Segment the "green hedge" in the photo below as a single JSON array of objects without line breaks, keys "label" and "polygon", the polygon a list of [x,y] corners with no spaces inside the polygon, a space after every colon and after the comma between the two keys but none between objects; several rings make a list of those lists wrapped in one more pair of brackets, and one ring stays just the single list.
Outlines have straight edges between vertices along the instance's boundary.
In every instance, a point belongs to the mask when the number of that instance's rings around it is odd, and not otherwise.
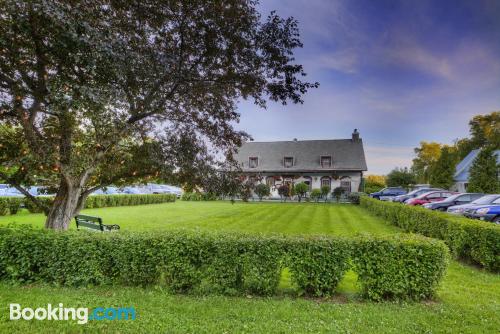
[{"label": "green hedge", "polygon": [[[85,204],[85,208],[95,208],[119,206],[126,206],[152,204],[171,202],[176,201],[176,195],[172,194],[155,194],[133,195],[119,194],[121,195],[94,195],[88,197]],[[32,213],[40,213],[43,211],[32,202],[21,197],[0,197],[0,216],[8,214],[16,214],[22,205]],[[53,197],[43,196],[45,197],[38,197],[39,200],[50,206],[53,201]]]},{"label": "green hedge", "polygon": [[446,213],[433,211],[420,207],[409,206],[391,202],[381,201],[364,196],[362,196],[360,204],[373,213],[384,218],[393,224],[400,227],[406,231],[418,233],[426,236],[443,240],[449,247],[454,256],[460,258],[474,262],[483,266],[490,271],[496,272],[500,272],[500,227],[495,224],[450,215]]},{"label": "green hedge", "polygon": [[203,193],[193,192],[186,192],[182,194],[181,199],[181,200],[186,201],[212,201],[217,200],[217,196],[215,194],[202,192]]},{"label": "green hedge", "polygon": [[352,268],[357,272],[366,297],[372,299],[418,299],[431,297],[446,268],[447,249],[443,242],[422,237],[408,236],[380,239],[367,237],[345,238],[268,236],[175,231],[160,233],[94,233],[82,231],[71,231],[63,233],[44,230],[8,227],[0,229],[0,279],[26,283],[39,281],[62,285],[79,286],[111,284],[118,285],[162,285],[174,292],[202,294],[215,293],[235,295],[246,294],[271,295],[276,294],[282,270],[288,267],[294,285],[304,294],[316,296],[327,296],[332,294],[347,270]]}]

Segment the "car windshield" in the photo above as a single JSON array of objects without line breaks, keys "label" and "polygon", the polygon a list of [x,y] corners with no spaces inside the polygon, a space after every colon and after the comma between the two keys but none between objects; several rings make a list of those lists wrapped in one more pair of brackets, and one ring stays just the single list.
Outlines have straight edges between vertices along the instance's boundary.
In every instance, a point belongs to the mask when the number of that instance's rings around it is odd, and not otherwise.
[{"label": "car windshield", "polygon": [[445,202],[451,202],[458,198],[458,197],[464,195],[462,194],[454,194],[456,195],[452,195],[448,197],[444,200],[442,201]]},{"label": "car windshield", "polygon": [[500,198],[500,195],[487,195],[475,200],[476,201],[471,202],[471,204],[480,204],[478,205],[484,204],[488,204],[492,203],[495,199]]}]

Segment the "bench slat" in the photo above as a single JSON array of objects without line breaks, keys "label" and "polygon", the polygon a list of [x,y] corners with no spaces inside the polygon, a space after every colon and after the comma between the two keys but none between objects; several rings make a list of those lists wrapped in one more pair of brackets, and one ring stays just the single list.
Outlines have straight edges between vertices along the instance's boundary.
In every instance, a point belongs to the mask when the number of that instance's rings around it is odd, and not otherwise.
[{"label": "bench slat", "polygon": [[87,228],[93,230],[99,230],[103,232],[108,232],[121,229],[120,228],[120,226],[115,224],[113,225],[105,225],[102,223],[102,219],[99,217],[90,216],[84,215],[79,215],[75,216],[75,221],[78,229],[81,227]]}]

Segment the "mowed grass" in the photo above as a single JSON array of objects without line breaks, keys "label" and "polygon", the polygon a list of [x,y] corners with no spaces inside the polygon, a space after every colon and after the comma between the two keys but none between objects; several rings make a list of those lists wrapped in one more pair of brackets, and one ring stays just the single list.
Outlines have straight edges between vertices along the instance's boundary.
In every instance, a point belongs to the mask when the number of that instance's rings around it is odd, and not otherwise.
[{"label": "mowed grass", "polygon": [[[362,207],[346,204],[304,203],[284,203],[252,202],[246,203],[238,202],[234,204],[227,202],[192,202],[178,201],[173,203],[138,206],[105,208],[85,210],[81,213],[102,217],[105,224],[119,224],[122,231],[152,231],[179,228],[238,231],[260,233],[309,234],[324,234],[348,236],[358,233],[385,234],[395,233],[399,229],[368,213]],[[27,224],[43,227],[45,217],[41,214],[30,214],[24,210],[17,215],[0,217],[0,224],[16,223]],[[71,222],[71,228],[75,229],[75,223]]]},{"label": "mowed grass", "polygon": [[[56,332],[185,333],[430,333],[498,333],[500,326],[500,276],[483,270],[452,261],[435,299],[419,303],[367,302],[359,299],[356,277],[351,271],[340,284],[338,294],[328,299],[304,299],[289,292],[287,279],[282,282],[281,296],[266,298],[255,297],[191,296],[170,294],[161,287],[140,288],[136,287],[87,287],[77,288],[57,287],[38,284],[27,286],[0,283],[0,333]],[[356,206],[308,203],[302,204],[260,203],[195,202],[179,202],[166,204],[86,210],[85,213],[103,217],[105,223],[120,224],[123,230],[163,230],[182,228],[240,231],[262,233],[353,235],[357,233],[388,234],[401,231]],[[74,321],[8,321],[8,306],[11,302],[34,308],[59,303],[72,307],[135,307],[138,319],[125,321],[93,321],[81,326]],[[0,225],[12,222],[43,226],[44,217],[23,212],[19,215],[0,217]]]}]

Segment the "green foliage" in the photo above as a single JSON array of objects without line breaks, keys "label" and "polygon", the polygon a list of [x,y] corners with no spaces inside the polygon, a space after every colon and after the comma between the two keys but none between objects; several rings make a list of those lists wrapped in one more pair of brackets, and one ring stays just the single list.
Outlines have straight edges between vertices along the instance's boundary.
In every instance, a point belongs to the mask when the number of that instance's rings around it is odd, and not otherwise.
[{"label": "green foliage", "polygon": [[217,196],[216,195],[212,193],[202,192],[203,193],[197,192],[184,192],[181,197],[181,200],[186,201],[212,201],[217,200]]},{"label": "green foliage", "polygon": [[448,246],[454,256],[475,262],[494,272],[500,271],[500,226],[490,223],[459,217],[455,217],[445,213],[428,210],[424,208],[403,205],[396,203],[380,201],[363,196],[360,203],[364,207],[373,213],[384,218],[393,224],[407,231],[422,234],[429,237],[443,240]]},{"label": "green foliage", "polygon": [[321,189],[321,196],[325,201],[326,202],[331,189],[329,186],[321,186],[320,191]]},{"label": "green foliage", "polygon": [[[414,149],[416,156],[413,160],[413,164],[411,169],[415,176],[415,182],[411,183],[428,183],[431,175],[431,170],[434,164],[439,158],[441,154],[441,150],[442,144],[435,142],[431,142],[421,141],[420,146]],[[392,186],[403,185],[401,184],[396,184],[392,185],[388,183],[388,186]]]},{"label": "green foliage", "polygon": [[334,293],[338,284],[343,277],[345,273],[350,267],[349,260],[351,256],[352,246],[352,242],[348,239],[320,237],[305,237],[291,239],[287,244],[288,248],[288,254],[287,265],[291,273],[292,282],[297,285],[303,294],[315,296],[328,296]]},{"label": "green foliage", "polygon": [[381,175],[367,175],[364,179],[364,188],[364,192],[369,194],[375,192],[376,192],[386,187],[386,177]]},{"label": "green foliage", "polygon": [[270,194],[270,188],[267,184],[263,183],[259,183],[255,188],[255,192],[261,201],[263,197],[271,195]]},{"label": "green foliage", "polygon": [[416,178],[413,172],[409,170],[409,169],[405,167],[406,168],[396,168],[391,171],[387,176],[387,186],[391,187],[400,186],[404,188],[409,188],[409,185],[415,184],[416,182]]},{"label": "green foliage", "polygon": [[7,198],[0,198],[0,216],[2,216],[6,215],[9,211],[9,203]]},{"label": "green foliage", "polygon": [[468,191],[473,192],[491,193],[491,194],[500,192],[500,181],[499,177],[500,173],[500,166],[497,162],[497,158],[495,154],[495,150],[492,148],[483,148],[474,160],[469,172],[470,173],[469,180]]},{"label": "green foliage", "polygon": [[317,203],[322,196],[322,194],[321,189],[315,188],[316,189],[312,189],[310,197]]},{"label": "green foliage", "polygon": [[300,183],[295,184],[293,190],[294,188],[294,192],[297,196],[300,203],[303,196],[304,197],[308,191],[309,190],[309,186],[303,182],[298,182]]},{"label": "green foliage", "polygon": [[394,299],[407,299],[420,300],[432,297],[439,283],[443,277],[448,263],[448,250],[445,244],[441,241],[421,237],[413,235],[399,235],[398,237],[384,238],[375,238],[371,236],[361,237],[354,245],[353,250],[354,254],[353,258],[354,270],[358,273],[364,295],[371,300]]},{"label": "green foliage", "polygon": [[342,194],[345,192],[345,189],[341,187],[337,187],[335,188],[334,188],[333,192],[333,196],[334,196],[337,202],[339,202]]},{"label": "green foliage", "polygon": [[453,178],[455,171],[455,167],[457,163],[456,155],[449,146],[443,146],[441,149],[441,153],[438,159],[432,166],[430,170],[430,183],[432,187],[440,188],[445,189],[449,189],[455,183]]},{"label": "green foliage", "polygon": [[284,199],[286,202],[286,198],[290,197],[290,187],[286,184],[284,184],[278,187],[278,193],[282,199]]},{"label": "green foliage", "polygon": [[[129,206],[173,202],[176,200],[176,196],[172,194],[157,194],[131,195],[122,194],[118,195],[93,195],[88,197],[83,208],[97,208],[119,206]],[[31,201],[29,199],[17,197],[0,197],[0,215],[1,215],[3,207],[9,209],[11,214],[16,214],[22,204],[30,213],[42,213],[43,211]],[[54,197],[44,196],[42,197],[38,197],[38,200],[47,205],[51,205]],[[7,210],[3,213],[7,215]]]},{"label": "green foliage", "polygon": [[[446,265],[446,250],[439,242],[416,237],[409,241],[401,237],[379,239],[369,238],[309,237],[294,237],[194,232],[178,230],[165,233],[96,233],[81,231],[58,232],[21,228],[0,228],[0,279],[25,283],[40,281],[59,285],[76,286],[101,285],[105,284],[142,286],[153,285],[163,285],[173,292],[203,294],[207,293],[272,295],[276,293],[282,270],[285,266],[289,268],[293,281],[305,295],[324,296],[333,294],[338,284],[353,262],[359,273],[359,279],[369,298],[421,299],[431,297]],[[390,262],[392,267],[382,271],[380,276],[370,268],[385,268]]]},{"label": "green foliage", "polygon": [[353,192],[349,193],[347,197],[348,197],[349,202],[351,202],[353,204],[360,204],[360,197],[361,197],[363,193],[356,192]]}]

